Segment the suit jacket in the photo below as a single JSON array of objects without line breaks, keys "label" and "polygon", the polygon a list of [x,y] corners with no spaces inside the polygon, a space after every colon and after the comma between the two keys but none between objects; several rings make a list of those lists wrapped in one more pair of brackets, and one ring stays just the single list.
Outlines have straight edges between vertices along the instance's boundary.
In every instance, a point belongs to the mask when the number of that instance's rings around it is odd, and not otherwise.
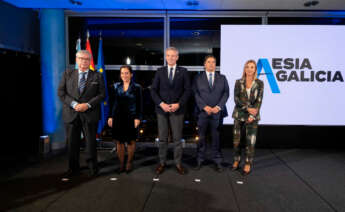
[{"label": "suit jacket", "polygon": [[260,120],[260,110],[262,102],[264,87],[264,85],[262,81],[258,79],[254,80],[252,86],[250,93],[250,94],[249,98],[246,91],[246,83],[244,79],[238,79],[240,80],[236,80],[234,92],[234,97],[235,105],[234,110],[232,116],[234,119],[242,121],[247,121],[249,114],[247,110],[247,108],[256,108],[259,110],[256,116],[253,116],[256,122]]},{"label": "suit jacket", "polygon": [[[225,109],[225,105],[229,97],[229,88],[227,80],[225,76],[215,72],[214,78],[214,82],[212,88],[210,88],[208,80],[205,72],[196,76],[193,85],[193,89],[195,97],[196,104],[199,110],[199,117],[208,117],[209,115],[202,109],[206,106],[214,107],[219,106],[223,112]],[[211,115],[211,118],[217,119],[221,118],[221,112]]]},{"label": "suit jacket", "polygon": [[[97,123],[100,118],[100,104],[105,97],[105,87],[103,78],[100,73],[89,70],[85,87],[82,93],[80,95],[78,86],[79,76],[78,70],[66,70],[63,75],[58,88],[58,95],[63,104],[63,119],[65,123],[69,123],[73,121],[79,114],[82,120],[85,120],[90,123]],[[71,106],[71,101],[75,101],[79,103],[87,103],[91,105],[91,108],[84,112],[76,112]]]},{"label": "suit jacket", "polygon": [[156,112],[162,114],[166,114],[159,105],[162,101],[163,102],[168,104],[179,103],[180,107],[174,114],[183,114],[185,111],[185,107],[191,93],[191,85],[190,80],[187,69],[182,67],[177,66],[175,72],[172,84],[170,84],[168,77],[168,67],[166,66],[158,69],[155,75],[151,88],[151,95],[154,102],[156,106]]},{"label": "suit jacket", "polygon": [[113,116],[116,120],[116,116],[120,113],[125,113],[134,117],[134,119],[142,119],[143,110],[142,91],[142,87],[138,84],[137,84],[132,81],[131,81],[127,91],[125,92],[124,93],[123,86],[123,82],[121,82],[115,83],[114,88],[114,100],[111,115],[112,118]]}]

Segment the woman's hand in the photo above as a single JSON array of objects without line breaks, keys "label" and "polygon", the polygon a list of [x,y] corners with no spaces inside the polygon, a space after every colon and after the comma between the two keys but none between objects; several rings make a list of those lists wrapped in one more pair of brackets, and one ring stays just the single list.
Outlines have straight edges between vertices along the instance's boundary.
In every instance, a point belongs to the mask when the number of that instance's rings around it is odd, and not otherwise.
[{"label": "woman's hand", "polygon": [[139,119],[135,119],[134,122],[134,126],[136,129],[139,125],[140,124],[140,120]]},{"label": "woman's hand", "polygon": [[108,122],[109,127],[112,127],[113,121],[113,120],[114,119],[110,118],[109,117]]},{"label": "woman's hand", "polygon": [[250,123],[254,121],[255,120],[251,117],[248,117],[247,123]]},{"label": "woman's hand", "polygon": [[251,115],[256,116],[258,112],[258,109],[254,108],[248,108],[247,110]]}]

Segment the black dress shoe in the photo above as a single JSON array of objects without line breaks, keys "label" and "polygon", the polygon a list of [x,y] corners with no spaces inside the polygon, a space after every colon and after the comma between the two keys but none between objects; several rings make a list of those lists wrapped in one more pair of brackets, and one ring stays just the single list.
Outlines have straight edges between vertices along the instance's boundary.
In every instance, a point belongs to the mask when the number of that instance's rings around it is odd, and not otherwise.
[{"label": "black dress shoe", "polygon": [[202,168],[202,163],[200,162],[198,162],[196,166],[195,165],[194,170],[198,171],[199,170]]},{"label": "black dress shoe", "polygon": [[216,164],[216,171],[220,173],[223,172],[223,166],[222,168],[221,164]]},{"label": "black dress shoe", "polygon": [[79,170],[74,170],[70,169],[66,171],[62,176],[62,181],[68,181],[70,178],[80,175],[80,170],[78,169]]},{"label": "black dress shoe", "polygon": [[159,165],[156,169],[156,171],[155,171],[157,175],[159,175],[163,173],[165,168],[165,165],[159,164]]},{"label": "black dress shoe", "polygon": [[185,173],[185,169],[180,165],[176,165],[176,169],[177,171],[180,175],[184,175]]},{"label": "black dress shoe", "polygon": [[99,170],[100,169],[97,168],[89,170],[89,177],[94,177],[98,176],[99,172]]}]

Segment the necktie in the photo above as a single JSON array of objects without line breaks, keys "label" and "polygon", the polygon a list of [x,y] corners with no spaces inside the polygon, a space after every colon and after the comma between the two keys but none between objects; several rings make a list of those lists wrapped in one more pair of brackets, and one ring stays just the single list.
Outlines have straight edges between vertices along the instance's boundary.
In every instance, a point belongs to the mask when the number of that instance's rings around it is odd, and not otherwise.
[{"label": "necktie", "polygon": [[209,85],[211,89],[212,87],[212,73],[209,73]]},{"label": "necktie", "polygon": [[171,85],[173,81],[173,68],[170,68],[169,77],[169,81]]},{"label": "necktie", "polygon": [[82,93],[85,87],[86,81],[86,72],[82,72],[81,75],[82,75],[79,83],[79,89],[80,95]]}]

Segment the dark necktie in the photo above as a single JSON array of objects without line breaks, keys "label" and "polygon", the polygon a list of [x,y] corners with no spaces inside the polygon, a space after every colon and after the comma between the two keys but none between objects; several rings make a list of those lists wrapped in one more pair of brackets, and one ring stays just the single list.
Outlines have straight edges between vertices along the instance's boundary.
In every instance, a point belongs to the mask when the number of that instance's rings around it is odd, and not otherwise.
[{"label": "dark necktie", "polygon": [[212,73],[209,73],[209,85],[211,89],[212,87]]},{"label": "dark necktie", "polygon": [[82,72],[81,75],[82,75],[79,83],[79,89],[80,95],[82,93],[85,87],[86,81],[86,72]]},{"label": "dark necktie", "polygon": [[173,81],[173,68],[170,68],[169,77],[169,81],[171,85]]}]

